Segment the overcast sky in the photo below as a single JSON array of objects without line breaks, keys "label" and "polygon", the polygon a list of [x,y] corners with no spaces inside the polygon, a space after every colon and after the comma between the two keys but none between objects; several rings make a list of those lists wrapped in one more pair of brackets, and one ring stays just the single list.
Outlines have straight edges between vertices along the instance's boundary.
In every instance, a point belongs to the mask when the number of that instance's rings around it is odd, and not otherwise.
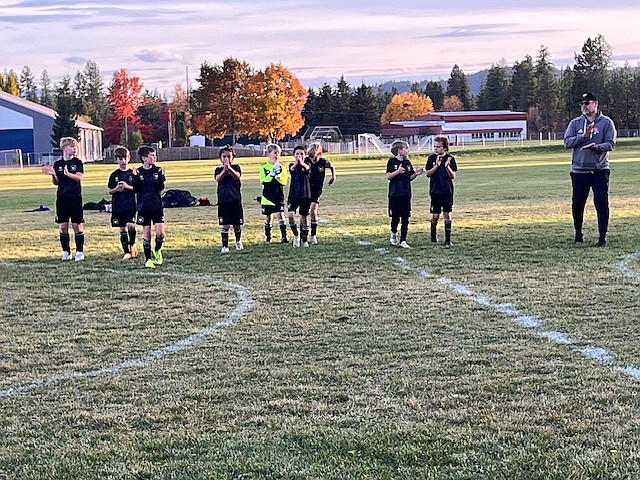
[{"label": "overcast sky", "polygon": [[90,59],[97,63],[108,85],[113,71],[123,68],[140,77],[146,88],[172,93],[175,83],[186,83],[187,68],[191,87],[197,87],[196,79],[202,62],[217,63],[230,56],[244,60],[258,70],[273,62],[280,62],[294,72],[305,86],[317,86],[325,80],[334,85],[338,77],[343,74],[352,85],[390,80],[447,79],[456,62],[468,75],[505,59],[509,66],[529,54],[535,59],[541,45],[548,46],[553,63],[559,67],[571,64],[587,38],[602,34],[613,48],[614,60],[619,64],[629,61],[634,66],[640,62],[640,1],[587,2],[566,0],[562,2],[543,0],[535,2],[450,0],[433,8],[427,0],[312,1],[302,0],[220,0],[215,2],[170,0],[92,1],[0,0],[0,69],[13,68],[18,75],[25,64],[31,68],[38,82],[44,68],[55,82],[65,73],[73,77]]}]

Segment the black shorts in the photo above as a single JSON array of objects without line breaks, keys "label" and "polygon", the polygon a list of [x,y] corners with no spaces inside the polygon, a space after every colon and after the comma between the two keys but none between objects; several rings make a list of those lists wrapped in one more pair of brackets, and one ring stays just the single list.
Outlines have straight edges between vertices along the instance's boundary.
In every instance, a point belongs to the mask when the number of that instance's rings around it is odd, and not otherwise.
[{"label": "black shorts", "polygon": [[61,197],[56,199],[56,213],[55,222],[59,224],[71,222],[77,224],[84,223],[82,196],[76,197]]},{"label": "black shorts", "polygon": [[112,212],[111,219],[111,227],[125,227],[129,223],[136,223],[136,210],[130,211]]},{"label": "black shorts", "polygon": [[219,225],[243,225],[244,223],[243,207],[240,199],[235,201],[222,203],[218,205],[218,217]]},{"label": "black shorts", "polygon": [[406,197],[389,197],[389,217],[411,217],[411,199]]},{"label": "black shorts", "polygon": [[311,193],[311,203],[315,203],[319,204],[320,202],[320,196],[322,195],[323,191],[322,189],[318,190],[313,190],[312,188]]},{"label": "black shorts", "polygon": [[430,214],[439,214],[442,212],[449,213],[452,211],[453,201],[453,195],[449,194],[432,194],[431,197]]},{"label": "black shorts", "polygon": [[150,226],[153,222],[153,224],[164,223],[164,215],[162,207],[161,209],[151,210],[142,210],[138,212],[137,220],[136,224],[144,226]]},{"label": "black shorts", "polygon": [[262,215],[270,215],[275,213],[284,212],[284,205],[262,205],[261,211],[262,210]]},{"label": "black shorts", "polygon": [[310,211],[311,198],[289,198],[287,205],[287,212],[296,212],[296,210],[299,210],[299,215],[304,216],[308,216]]}]

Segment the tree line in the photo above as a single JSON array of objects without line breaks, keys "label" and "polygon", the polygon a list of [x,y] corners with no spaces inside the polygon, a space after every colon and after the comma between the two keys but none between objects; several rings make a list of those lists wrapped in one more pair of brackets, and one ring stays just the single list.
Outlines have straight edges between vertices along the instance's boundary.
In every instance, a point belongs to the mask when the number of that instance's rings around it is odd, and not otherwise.
[{"label": "tree line", "polygon": [[640,120],[640,68],[631,66],[613,67],[612,49],[601,34],[586,40],[580,52],[574,54],[575,64],[559,70],[554,67],[547,47],[541,46],[535,60],[529,55],[509,66],[503,59],[491,66],[477,96],[472,95],[466,74],[455,64],[447,80],[414,82],[408,91],[400,92],[394,87],[389,90],[380,85],[360,85],[353,88],[342,76],[334,87],[326,82],[318,88],[305,89],[297,78],[282,64],[271,64],[263,70],[255,70],[245,61],[227,57],[220,65],[205,62],[201,65],[197,88],[188,93],[180,83],[174,86],[169,100],[166,93],[146,90],[140,78],[129,74],[126,69],[116,70],[107,86],[96,63],[90,60],[72,79],[68,74],[54,85],[45,68],[37,85],[31,68],[24,66],[19,76],[12,70],[4,70],[0,75],[0,89],[57,110],[52,145],[62,136],[77,135],[75,120],[82,120],[103,127],[107,144],[123,144],[135,149],[141,143],[160,142],[177,146],[184,145],[193,131],[214,139],[231,134],[233,143],[239,135],[275,141],[304,132],[303,126],[338,126],[344,135],[381,131],[382,123],[412,119],[429,111],[497,110],[508,109],[527,112],[529,133],[562,131],[569,120],[579,113],[575,101],[582,92],[591,91],[599,96],[601,109],[614,120],[619,129],[638,129]]}]

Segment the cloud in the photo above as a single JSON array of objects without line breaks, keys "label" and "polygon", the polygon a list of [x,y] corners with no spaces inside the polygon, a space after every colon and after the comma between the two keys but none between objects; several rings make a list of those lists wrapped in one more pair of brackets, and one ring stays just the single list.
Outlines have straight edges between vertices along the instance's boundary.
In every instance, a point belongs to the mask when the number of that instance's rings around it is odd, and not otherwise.
[{"label": "cloud", "polygon": [[161,62],[181,62],[184,60],[182,56],[178,54],[173,53],[163,49],[143,49],[134,56],[144,62],[152,63]]},{"label": "cloud", "polygon": [[64,61],[75,65],[85,65],[89,59],[84,57],[74,56],[70,57],[68,57],[64,59]]}]

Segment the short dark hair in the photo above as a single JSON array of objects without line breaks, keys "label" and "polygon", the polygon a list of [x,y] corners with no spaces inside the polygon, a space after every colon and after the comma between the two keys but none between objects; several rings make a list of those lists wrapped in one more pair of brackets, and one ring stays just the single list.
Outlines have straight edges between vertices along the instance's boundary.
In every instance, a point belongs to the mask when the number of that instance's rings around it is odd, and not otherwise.
[{"label": "short dark hair", "polygon": [[151,153],[155,152],[155,149],[149,146],[145,145],[142,146],[137,149],[138,156],[139,156],[141,160],[143,157],[146,157]]},{"label": "short dark hair", "polygon": [[228,145],[224,145],[226,146],[221,147],[218,153],[219,157],[220,158],[221,158],[223,153],[227,152],[231,153],[233,159],[234,157],[235,159],[235,152],[232,146]]},{"label": "short dark hair", "polygon": [[294,157],[296,152],[297,151],[303,151],[306,155],[306,149],[303,145],[299,145],[295,147],[294,146],[293,152]]},{"label": "short dark hair", "polygon": [[442,143],[441,144],[446,151],[450,150],[449,149],[449,141],[448,137],[442,136],[438,136],[433,139],[434,144],[436,142]]},{"label": "short dark hair", "polygon": [[122,146],[119,146],[114,149],[114,157],[117,158],[127,158],[129,155],[129,151],[126,147]]}]

